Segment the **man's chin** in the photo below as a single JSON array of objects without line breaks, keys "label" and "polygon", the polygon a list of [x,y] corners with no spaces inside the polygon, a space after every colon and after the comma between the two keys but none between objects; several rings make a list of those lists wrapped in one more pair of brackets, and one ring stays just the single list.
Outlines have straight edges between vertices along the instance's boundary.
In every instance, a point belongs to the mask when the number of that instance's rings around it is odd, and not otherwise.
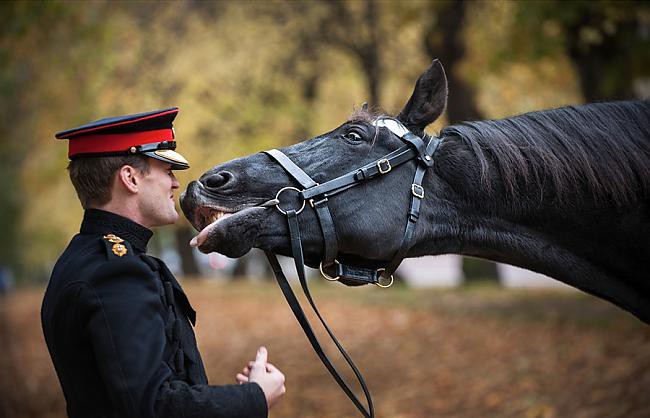
[{"label": "man's chin", "polygon": [[172,225],[176,223],[180,217],[178,213],[174,210],[165,216],[159,216],[151,220],[151,224],[150,227],[160,227],[165,226]]}]

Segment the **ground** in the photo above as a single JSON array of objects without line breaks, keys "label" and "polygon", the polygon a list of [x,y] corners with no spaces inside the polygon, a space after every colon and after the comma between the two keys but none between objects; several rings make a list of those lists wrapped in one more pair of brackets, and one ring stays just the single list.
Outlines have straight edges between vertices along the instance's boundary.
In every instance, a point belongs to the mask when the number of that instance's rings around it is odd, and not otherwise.
[{"label": "ground", "polygon": [[[514,417],[535,418],[650,417],[650,327],[612,305],[581,293],[563,290],[508,290],[483,286],[460,289],[415,290],[402,287],[361,289],[320,282],[314,284],[314,294],[321,311],[360,368],[373,395],[377,417],[398,418],[442,417]],[[214,384],[229,383],[262,343],[269,348],[270,360],[286,374],[287,395],[271,412],[271,417],[356,417],[360,416],[317,359],[274,282],[225,284],[212,281],[185,280],[184,286],[198,313],[197,336],[210,380]],[[13,418],[44,417],[65,417],[65,403],[42,337],[39,312],[43,289],[23,289],[0,299],[0,338],[4,355],[0,357],[0,417]]]}]

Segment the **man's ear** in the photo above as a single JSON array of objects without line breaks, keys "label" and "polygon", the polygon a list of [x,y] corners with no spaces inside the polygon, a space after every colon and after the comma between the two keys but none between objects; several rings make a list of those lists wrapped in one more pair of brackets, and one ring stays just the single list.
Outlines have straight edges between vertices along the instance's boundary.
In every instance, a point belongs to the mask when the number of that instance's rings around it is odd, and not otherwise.
[{"label": "man's ear", "polygon": [[448,90],[447,80],[443,67],[439,60],[435,59],[429,67],[418,79],[411,97],[405,106],[397,117],[406,127],[415,132],[423,132],[425,127],[437,119],[442,113],[446,107]]},{"label": "man's ear", "polygon": [[127,190],[132,193],[138,193],[140,179],[138,170],[130,165],[124,165],[118,171],[116,180]]}]

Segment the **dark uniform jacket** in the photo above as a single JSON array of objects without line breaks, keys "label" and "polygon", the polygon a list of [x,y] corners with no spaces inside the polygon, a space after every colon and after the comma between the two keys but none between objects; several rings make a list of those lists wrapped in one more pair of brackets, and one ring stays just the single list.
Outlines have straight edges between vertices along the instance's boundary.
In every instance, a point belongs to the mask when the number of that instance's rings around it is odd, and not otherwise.
[{"label": "dark uniform jacket", "polygon": [[209,386],[192,327],[195,321],[195,313],[177,281],[162,261],[146,254],[146,245],[153,233],[143,226],[110,212],[90,209],[86,211],[80,233],[75,236],[54,267],[42,306],[42,325],[46,341],[67,402],[68,416],[74,417],[267,417],[267,407],[264,394],[257,383],[239,385]]}]

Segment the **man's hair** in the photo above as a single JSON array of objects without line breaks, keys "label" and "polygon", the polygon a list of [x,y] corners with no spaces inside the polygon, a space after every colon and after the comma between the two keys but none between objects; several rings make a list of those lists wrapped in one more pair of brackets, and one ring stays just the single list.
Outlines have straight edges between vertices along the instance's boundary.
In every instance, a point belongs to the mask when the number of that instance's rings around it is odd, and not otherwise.
[{"label": "man's hair", "polygon": [[126,165],[132,166],[141,173],[145,174],[149,173],[149,158],[142,155],[130,155],[126,156],[111,156],[80,158],[70,161],[68,168],[70,178],[83,208],[106,205],[112,198],[112,188],[115,177],[120,168]]}]

